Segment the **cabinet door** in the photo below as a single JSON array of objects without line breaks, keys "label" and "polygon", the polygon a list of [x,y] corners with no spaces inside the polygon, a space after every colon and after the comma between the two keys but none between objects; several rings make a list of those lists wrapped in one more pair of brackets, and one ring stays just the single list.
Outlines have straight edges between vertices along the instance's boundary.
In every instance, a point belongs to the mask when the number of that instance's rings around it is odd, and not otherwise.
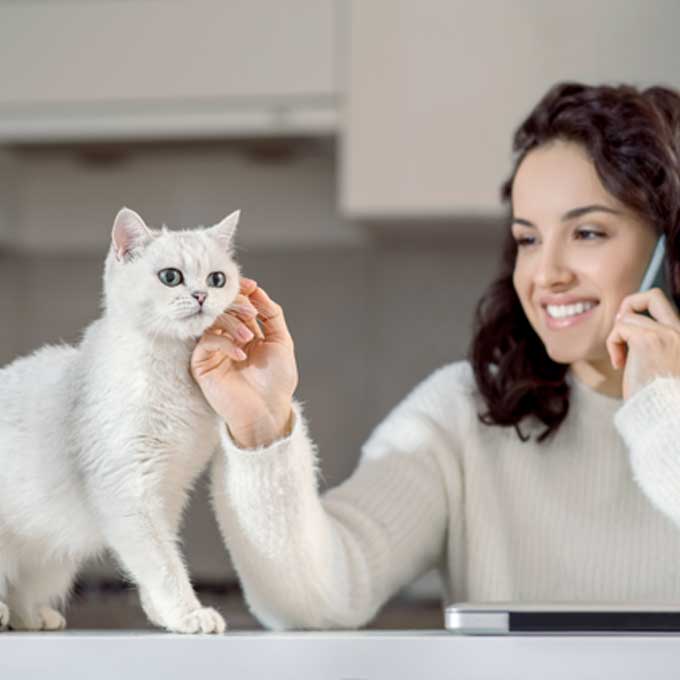
[{"label": "cabinet door", "polygon": [[40,133],[40,127],[72,117],[101,123],[103,132],[120,120],[137,121],[140,127],[193,125],[197,130],[221,115],[246,117],[249,111],[269,107],[290,108],[301,102],[312,109],[335,107],[336,88],[334,56],[335,0],[238,1],[196,0],[189,2],[170,0],[100,0],[96,2],[51,1],[0,3],[0,130],[23,129]]},{"label": "cabinet door", "polygon": [[346,126],[342,148],[341,207],[346,215],[357,218],[492,216],[500,214],[499,187],[511,167],[511,139],[514,130],[550,85],[564,78],[589,82],[680,83],[680,51],[677,47],[677,27],[680,23],[680,3],[664,0],[655,3],[572,0],[568,3],[546,3],[539,0],[479,0],[473,4],[460,0],[373,0],[369,2],[354,0],[350,3],[348,84]]}]

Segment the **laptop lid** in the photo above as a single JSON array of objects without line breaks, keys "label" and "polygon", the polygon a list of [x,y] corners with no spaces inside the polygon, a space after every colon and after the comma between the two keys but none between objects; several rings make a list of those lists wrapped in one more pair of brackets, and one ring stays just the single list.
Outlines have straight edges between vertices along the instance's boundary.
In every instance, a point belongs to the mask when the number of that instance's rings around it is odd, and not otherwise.
[{"label": "laptop lid", "polygon": [[680,603],[567,603],[563,602],[549,603],[514,603],[508,602],[486,603],[466,603],[452,604],[445,609],[445,628],[453,633],[476,635],[493,635],[559,633],[570,634],[611,633],[680,632]]}]

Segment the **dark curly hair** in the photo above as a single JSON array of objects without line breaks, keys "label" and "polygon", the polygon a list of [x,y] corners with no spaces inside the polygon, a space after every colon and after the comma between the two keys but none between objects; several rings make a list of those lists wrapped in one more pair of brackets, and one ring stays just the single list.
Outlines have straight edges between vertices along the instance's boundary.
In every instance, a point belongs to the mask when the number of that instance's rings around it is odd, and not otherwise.
[{"label": "dark curly hair", "polygon": [[[573,82],[563,82],[552,87],[516,131],[513,139],[514,169],[500,191],[502,199],[512,211],[511,196],[514,177],[521,162],[531,150],[557,139],[579,143],[588,154],[605,188],[613,195],[661,233],[666,233],[667,247],[665,265],[675,304],[679,302],[680,278],[680,93],[659,86],[641,90],[631,86],[589,86]],[[568,365],[553,361],[523,312],[512,278],[518,247],[508,228],[501,255],[501,271],[477,304],[469,356],[476,382],[487,411],[477,416],[486,425],[514,426],[522,442],[530,438],[518,428],[524,416],[533,415],[547,427],[536,440],[541,442],[558,429],[569,410],[569,387],[565,379]]]}]

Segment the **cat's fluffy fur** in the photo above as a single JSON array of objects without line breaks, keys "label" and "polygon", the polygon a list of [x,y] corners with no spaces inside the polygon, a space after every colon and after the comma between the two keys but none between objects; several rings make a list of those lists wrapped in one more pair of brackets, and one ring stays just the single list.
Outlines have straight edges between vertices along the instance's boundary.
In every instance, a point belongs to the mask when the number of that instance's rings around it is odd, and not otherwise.
[{"label": "cat's fluffy fur", "polygon": [[[239,268],[233,258],[232,241],[239,214],[234,213],[212,228],[177,231],[149,229],[138,214],[124,207],[116,217],[104,274],[103,315],[86,329],[79,346],[47,346],[0,369],[0,628],[57,630],[66,624],[58,608],[63,606],[81,562],[109,547],[138,587],[143,608],[153,623],[176,632],[222,632],[226,624],[216,610],[202,607],[192,589],[177,542],[178,529],[189,490],[218,445],[218,419],[190,374],[190,358],[198,336],[234,302],[239,290]],[[158,272],[170,266],[183,272],[184,283],[171,288],[160,281]],[[207,276],[213,272],[225,273],[224,287],[209,287]],[[194,291],[207,293],[202,309]]]}]

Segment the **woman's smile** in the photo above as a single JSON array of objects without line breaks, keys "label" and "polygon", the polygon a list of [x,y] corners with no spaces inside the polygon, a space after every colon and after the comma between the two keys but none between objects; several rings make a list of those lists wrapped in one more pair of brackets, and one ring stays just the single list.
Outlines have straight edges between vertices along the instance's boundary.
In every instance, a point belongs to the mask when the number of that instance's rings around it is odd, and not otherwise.
[{"label": "woman's smile", "polygon": [[560,330],[572,327],[582,322],[589,320],[594,314],[599,303],[589,301],[568,305],[548,305],[543,307],[544,321],[549,330]]}]

